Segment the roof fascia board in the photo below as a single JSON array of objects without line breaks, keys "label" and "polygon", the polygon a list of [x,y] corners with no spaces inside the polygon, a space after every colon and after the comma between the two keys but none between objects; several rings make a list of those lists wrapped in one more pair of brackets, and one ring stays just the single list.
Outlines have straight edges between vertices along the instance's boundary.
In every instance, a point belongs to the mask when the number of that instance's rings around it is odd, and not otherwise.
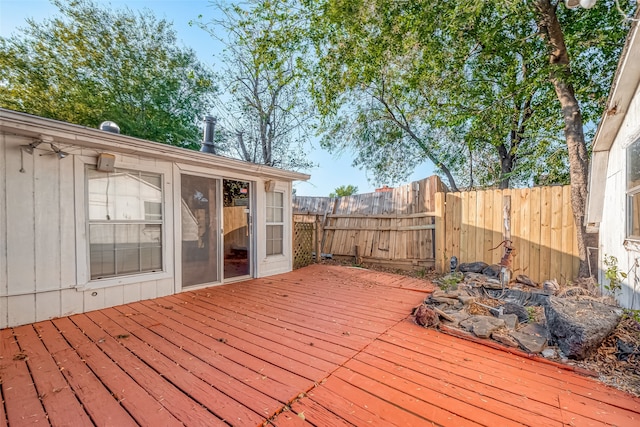
[{"label": "roof fascia board", "polygon": [[57,142],[76,146],[117,152],[125,154],[140,155],[147,157],[207,167],[214,165],[218,169],[254,174],[260,176],[289,181],[298,180],[308,180],[310,175],[242,161],[141,139],[124,135],[111,133],[95,129],[0,108],[0,130],[7,132],[34,138],[51,137]]}]

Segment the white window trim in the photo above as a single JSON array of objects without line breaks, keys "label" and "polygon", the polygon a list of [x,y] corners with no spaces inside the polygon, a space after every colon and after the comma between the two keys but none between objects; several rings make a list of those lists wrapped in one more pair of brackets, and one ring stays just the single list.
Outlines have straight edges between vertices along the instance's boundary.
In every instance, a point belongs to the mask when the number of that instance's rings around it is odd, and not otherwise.
[{"label": "white window trim", "polygon": [[625,242],[640,242],[640,236],[631,235],[632,221],[632,203],[631,198],[635,195],[640,195],[640,184],[630,189],[627,188],[628,184],[628,175],[629,171],[627,170],[628,166],[628,151],[634,144],[638,144],[640,147],[640,137],[634,140],[624,148],[625,156],[625,171],[624,178],[625,200],[626,207],[625,212],[625,227],[624,231],[625,235]]},{"label": "white window trim", "polygon": [[[285,228],[286,203],[285,192],[276,188],[271,192],[266,192],[265,197],[265,251],[266,257],[270,259],[278,257],[285,257],[285,241],[286,232]],[[267,246],[268,236],[266,229],[270,226],[282,226],[282,249],[280,253],[268,254]],[[274,207],[282,208],[282,221],[278,222],[268,222],[266,212],[267,214],[267,210]],[[282,206],[268,206],[268,193],[278,193],[282,195]]]},{"label": "white window trim", "polygon": [[91,279],[90,272],[90,261],[88,235],[88,214],[86,180],[86,165],[96,165],[96,157],[74,156],[75,203],[76,225],[76,290],[81,291],[155,281],[169,278],[173,278],[173,260],[174,240],[173,236],[174,224],[171,194],[172,165],[168,163],[159,165],[154,162],[131,163],[122,158],[116,157],[116,168],[121,169],[127,169],[136,171],[160,174],[162,178],[163,210],[164,219],[162,229],[162,272],[145,272],[101,279]]}]

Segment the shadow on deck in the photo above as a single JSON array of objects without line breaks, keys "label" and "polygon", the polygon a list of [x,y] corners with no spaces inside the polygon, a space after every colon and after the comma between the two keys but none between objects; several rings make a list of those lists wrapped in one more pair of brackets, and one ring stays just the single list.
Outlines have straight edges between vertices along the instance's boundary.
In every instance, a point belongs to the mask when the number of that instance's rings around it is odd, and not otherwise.
[{"label": "shadow on deck", "polygon": [[511,354],[419,327],[408,320],[411,309],[422,301],[430,287],[422,280],[352,268],[316,265],[283,275],[220,286],[4,330],[0,330],[0,426],[45,425],[152,425],[255,426],[263,424],[281,426],[397,425],[492,426],[527,425],[536,426],[640,425],[640,400],[550,363]]}]

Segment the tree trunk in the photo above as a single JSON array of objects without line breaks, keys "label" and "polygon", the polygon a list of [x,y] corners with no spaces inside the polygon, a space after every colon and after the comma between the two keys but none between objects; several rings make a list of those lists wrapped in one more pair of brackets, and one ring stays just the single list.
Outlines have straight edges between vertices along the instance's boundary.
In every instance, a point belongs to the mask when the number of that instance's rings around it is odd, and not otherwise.
[{"label": "tree trunk", "polygon": [[578,277],[589,277],[589,272],[587,258],[587,235],[584,221],[586,206],[588,174],[588,155],[584,136],[581,112],[573,87],[569,80],[571,74],[569,58],[561,26],[557,18],[555,7],[551,4],[550,0],[536,0],[534,4],[538,13],[538,24],[545,36],[550,49],[550,62],[552,69],[550,78],[560,102],[565,125],[564,131],[568,150],[570,169],[571,193],[571,202],[577,233],[577,239],[580,261]]},{"label": "tree trunk", "polygon": [[500,189],[505,189],[509,188],[510,184],[510,176],[513,170],[513,156],[509,152],[509,151],[504,144],[497,147],[500,159],[501,167],[501,172],[499,186]]}]

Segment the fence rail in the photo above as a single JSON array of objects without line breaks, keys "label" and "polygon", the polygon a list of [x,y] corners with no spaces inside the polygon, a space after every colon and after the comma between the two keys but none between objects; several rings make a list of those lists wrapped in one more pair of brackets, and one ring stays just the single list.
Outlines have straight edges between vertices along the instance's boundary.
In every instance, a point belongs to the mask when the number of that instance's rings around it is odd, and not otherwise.
[{"label": "fence rail", "polygon": [[446,189],[437,175],[399,187],[387,192],[370,193],[338,198],[316,197],[294,197],[294,222],[318,222],[321,253],[330,253],[335,257],[352,257],[355,262],[367,261],[386,264],[401,268],[434,267],[435,243],[434,237],[435,223],[435,193]]},{"label": "fence rail", "polygon": [[500,262],[505,250],[499,245],[508,237],[515,249],[512,260],[513,275],[525,274],[537,282],[552,278],[565,282],[577,276],[579,261],[574,220],[571,207],[569,186],[559,186],[446,193],[446,188],[437,177],[430,177],[383,193],[371,193],[340,198],[316,197],[294,197],[294,222],[315,223],[317,239],[313,247],[337,257],[350,257],[356,262],[364,261],[402,268],[421,268],[434,266],[440,273],[448,270],[450,257],[454,255],[462,262],[482,261],[492,264]]}]

